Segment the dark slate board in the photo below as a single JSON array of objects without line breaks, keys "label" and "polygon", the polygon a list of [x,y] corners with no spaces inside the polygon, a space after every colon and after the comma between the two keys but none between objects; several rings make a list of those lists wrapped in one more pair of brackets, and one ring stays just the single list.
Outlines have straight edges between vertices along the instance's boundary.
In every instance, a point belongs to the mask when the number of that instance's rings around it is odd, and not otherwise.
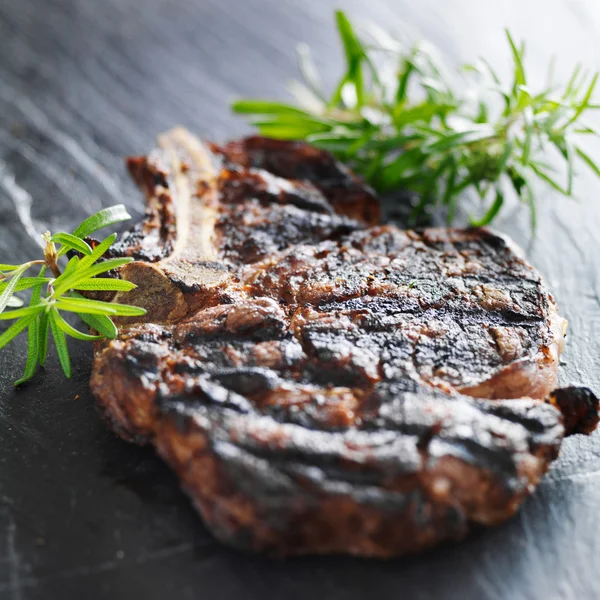
[{"label": "dark slate board", "polygon": [[[338,558],[313,558],[280,562],[240,555],[219,546],[211,539],[167,468],[149,450],[126,445],[103,427],[88,389],[90,348],[75,345],[73,381],[62,380],[54,357],[33,384],[15,393],[10,385],[23,366],[24,344],[0,353],[0,597],[13,599],[202,598],[318,598],[513,599],[590,599],[600,597],[600,435],[566,441],[561,458],[535,494],[512,521],[496,529],[477,531],[467,541],[412,558],[381,563]],[[9,262],[36,255],[35,232],[72,226],[96,208],[123,200],[139,214],[143,202],[125,177],[121,156],[147,150],[158,132],[179,122],[217,141],[245,132],[244,122],[229,115],[228,102],[235,96],[283,95],[282,83],[295,71],[293,48],[297,40],[312,43],[326,75],[334,73],[340,59],[332,31],[332,1],[314,0],[2,0],[0,12],[0,257]],[[529,39],[528,58],[534,77],[540,82],[550,53],[559,54],[558,74],[581,59],[591,67],[599,67],[600,5],[594,0],[507,0],[500,2],[473,0],[355,0],[341,3],[355,14],[432,39],[452,61],[482,54],[503,65],[507,55],[501,27],[508,24],[517,36]],[[540,231],[536,243],[528,244],[526,221],[509,210],[498,226],[529,248],[529,258],[547,277],[570,324],[570,339],[561,376],[563,383],[585,383],[600,392],[597,364],[600,346],[600,286],[598,269],[600,214],[597,182],[584,175],[579,182],[579,203],[540,192]]]}]

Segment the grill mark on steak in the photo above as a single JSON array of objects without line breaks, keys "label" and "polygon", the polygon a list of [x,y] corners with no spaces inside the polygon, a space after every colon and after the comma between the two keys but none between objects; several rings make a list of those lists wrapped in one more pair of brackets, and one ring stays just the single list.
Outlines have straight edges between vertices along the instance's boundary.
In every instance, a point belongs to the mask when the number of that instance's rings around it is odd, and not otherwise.
[{"label": "grill mark on steak", "polygon": [[118,274],[139,284],[139,289],[114,299],[147,307],[145,320],[123,319],[119,339],[97,344],[91,386],[111,425],[124,438],[152,444],[174,469],[215,537],[247,550],[286,554],[342,552],[370,556],[390,556],[414,552],[466,534],[473,523],[491,525],[510,517],[556,457],[564,434],[592,431],[598,421],[598,401],[589,390],[570,388],[553,392],[565,325],[539,276],[507,240],[486,230],[399,230],[391,226],[377,226],[378,207],[371,191],[326,153],[301,143],[249,138],[220,146],[205,146],[181,128],[160,137],[159,149],[146,158],[129,159],[130,170],[148,198],[147,218],[124,237],[116,252],[138,258]]},{"label": "grill mark on steak", "polygon": [[265,210],[259,201],[252,198],[221,215],[216,226],[215,241],[223,258],[229,263],[235,264],[256,262],[293,244],[318,242],[324,238],[336,239],[360,227],[356,222],[344,217],[324,215],[292,206],[275,206]]}]

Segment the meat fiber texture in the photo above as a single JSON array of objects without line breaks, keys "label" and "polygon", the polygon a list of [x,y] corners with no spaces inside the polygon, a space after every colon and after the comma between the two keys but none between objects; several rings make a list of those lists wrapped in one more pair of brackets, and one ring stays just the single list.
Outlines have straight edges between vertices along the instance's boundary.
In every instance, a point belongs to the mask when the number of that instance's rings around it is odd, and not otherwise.
[{"label": "meat fiber texture", "polygon": [[598,401],[587,389],[573,388],[554,391],[566,324],[540,277],[507,239],[484,229],[427,229],[407,232],[379,222],[378,202],[369,188],[326,153],[304,144],[253,137],[220,146],[204,144],[182,128],[160,135],[158,148],[146,157],[130,158],[128,168],[147,197],[147,217],[123,237],[112,253],[136,258],[115,276],[137,283],[137,290],[104,298],[144,306],[149,312],[141,319],[121,319],[118,339],[97,344],[90,385],[109,423],[122,438],[153,445],[176,473],[210,531],[222,541],[242,549],[273,554],[341,553],[377,557],[404,555],[465,536],[473,525],[494,525],[512,516],[557,456],[564,435],[592,431],[598,421]]}]

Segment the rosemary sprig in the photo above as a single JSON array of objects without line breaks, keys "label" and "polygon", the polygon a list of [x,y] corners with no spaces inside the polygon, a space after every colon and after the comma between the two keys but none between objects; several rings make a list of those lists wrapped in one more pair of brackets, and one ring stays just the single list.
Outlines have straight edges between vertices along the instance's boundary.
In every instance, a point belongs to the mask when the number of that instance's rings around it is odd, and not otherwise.
[{"label": "rosemary sprig", "polygon": [[[418,198],[412,214],[413,220],[441,206],[445,208],[448,221],[453,222],[459,198],[468,190],[473,190],[483,203],[482,215],[470,218],[473,225],[485,225],[492,221],[502,208],[507,190],[512,188],[520,200],[529,206],[533,230],[537,221],[533,182],[538,178],[565,196],[572,196],[575,160],[579,159],[600,177],[600,168],[578,144],[577,135],[599,135],[581,119],[588,110],[600,108],[591,101],[599,74],[587,76],[577,66],[567,86],[560,88],[551,85],[535,93],[529,85],[524,63],[525,45],[516,43],[507,30],[506,34],[512,61],[512,80],[505,85],[485,59],[460,69],[463,80],[458,90],[452,85],[444,67],[427,44],[419,43],[407,48],[380,31],[373,41],[359,35],[344,13],[337,10],[336,20],[347,66],[328,99],[322,89],[307,47],[303,44],[299,50],[300,67],[306,84],[294,82],[291,87],[299,106],[265,100],[241,100],[233,103],[233,111],[251,116],[251,121],[263,135],[285,139],[301,139],[332,152],[362,175],[381,193],[399,190],[413,192]],[[553,166],[541,158],[553,148],[565,160],[566,176],[564,185],[557,179]]]},{"label": "rosemary sprig", "polygon": [[[43,260],[35,260],[19,265],[0,264],[0,320],[15,320],[13,324],[0,335],[0,350],[27,329],[28,351],[24,375],[14,383],[18,386],[32,378],[38,365],[44,365],[46,359],[49,334],[53,337],[61,366],[66,376],[71,377],[71,363],[66,340],[67,336],[86,341],[95,341],[103,337],[116,338],[118,331],[111,318],[117,316],[137,316],[145,314],[145,310],[139,307],[87,299],[77,291],[129,291],[137,286],[125,280],[97,277],[131,262],[133,258],[121,258],[98,261],[115,241],[116,234],[111,235],[94,249],[85,241],[86,237],[100,229],[131,218],[122,204],[102,210],[84,221],[71,234],[62,232],[52,235],[48,232],[43,236],[45,243]],[[84,333],[71,326],[62,315],[62,311],[77,313],[98,335]],[[28,307],[23,307],[23,301],[13,294],[32,288],[31,298]],[[75,251],[80,254],[72,257],[63,268],[60,264],[61,259],[68,251]],[[38,276],[25,277],[26,271],[39,266]],[[53,277],[45,276],[49,270]],[[8,306],[16,310],[5,311]]]}]

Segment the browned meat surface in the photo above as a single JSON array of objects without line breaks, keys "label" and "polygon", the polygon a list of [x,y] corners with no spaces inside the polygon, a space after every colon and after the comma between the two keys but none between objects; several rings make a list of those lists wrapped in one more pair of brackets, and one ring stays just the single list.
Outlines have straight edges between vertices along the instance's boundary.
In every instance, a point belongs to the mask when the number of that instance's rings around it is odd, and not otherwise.
[{"label": "browned meat surface", "polygon": [[587,389],[571,388],[555,391],[557,365],[566,325],[538,274],[523,260],[507,240],[486,230],[443,230],[401,231],[391,226],[373,226],[379,210],[371,192],[327,154],[301,144],[253,138],[210,149],[180,128],[160,137],[159,148],[148,157],[129,159],[129,169],[148,197],[148,218],[126,235],[116,251],[137,257],[119,275],[139,284],[138,290],[114,298],[149,308],[143,322],[124,321],[119,339],[97,346],[91,386],[112,427],[124,438],[153,444],[178,475],[209,529],[221,540],[244,549],[281,554],[338,552],[383,557],[418,551],[445,540],[463,537],[473,524],[493,525],[512,515],[556,457],[564,434],[592,431],[598,421],[598,401]]}]

